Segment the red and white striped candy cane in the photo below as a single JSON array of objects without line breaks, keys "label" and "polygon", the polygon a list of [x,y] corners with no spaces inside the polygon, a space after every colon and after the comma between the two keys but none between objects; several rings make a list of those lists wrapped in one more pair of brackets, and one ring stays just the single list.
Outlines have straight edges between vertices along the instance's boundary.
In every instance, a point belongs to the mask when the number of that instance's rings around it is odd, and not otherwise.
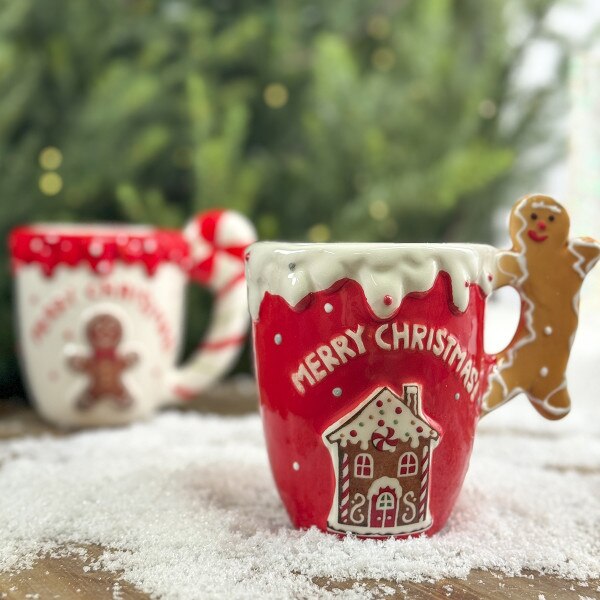
[{"label": "red and white striped candy cane", "polygon": [[373,432],[371,439],[375,448],[380,451],[393,449],[398,444],[399,440],[396,438],[394,438],[395,431],[392,427],[388,427],[384,429],[379,429]]},{"label": "red and white striped candy cane", "polygon": [[204,339],[189,361],[172,374],[170,384],[171,393],[177,399],[185,400],[195,397],[217,380],[231,367],[240,352],[248,330],[249,320],[244,272],[245,253],[247,246],[256,240],[256,234],[252,225],[245,217],[233,211],[214,210],[200,214],[188,223],[183,233],[189,248],[189,254],[182,261],[191,279],[209,288],[215,295],[210,323]]},{"label": "red and white striped candy cane", "polygon": [[350,492],[349,487],[350,481],[349,458],[348,453],[343,453],[342,460],[340,482],[340,520],[343,522],[348,522],[350,503]]},{"label": "red and white striped candy cane", "polygon": [[423,454],[421,472],[422,476],[419,494],[419,509],[418,514],[419,518],[419,522],[425,519],[426,515],[427,507],[430,463],[429,446],[425,445],[423,449]]}]

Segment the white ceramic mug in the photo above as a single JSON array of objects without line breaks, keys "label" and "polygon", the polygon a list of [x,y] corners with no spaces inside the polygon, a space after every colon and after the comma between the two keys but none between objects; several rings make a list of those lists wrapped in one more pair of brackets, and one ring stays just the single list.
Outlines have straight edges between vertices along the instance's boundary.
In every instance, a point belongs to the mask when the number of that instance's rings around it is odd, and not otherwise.
[{"label": "white ceramic mug", "polygon": [[[255,232],[248,220],[235,212],[214,210],[199,215],[181,231],[169,231],[142,226],[42,224],[17,228],[10,234],[10,245],[16,292],[18,334],[21,362],[29,392],[41,414],[56,425],[72,427],[123,424],[149,415],[163,405],[197,396],[226,372],[238,356],[248,328],[246,292],[243,273],[245,247],[255,240]],[[202,344],[184,365],[176,366],[183,335],[185,289],[189,278],[208,287],[215,295],[211,322]]]}]

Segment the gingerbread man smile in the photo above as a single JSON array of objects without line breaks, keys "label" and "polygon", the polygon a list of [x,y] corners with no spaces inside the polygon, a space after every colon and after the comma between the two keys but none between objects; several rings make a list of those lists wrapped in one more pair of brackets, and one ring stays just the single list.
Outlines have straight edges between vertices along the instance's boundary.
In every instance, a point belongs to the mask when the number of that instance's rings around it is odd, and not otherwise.
[{"label": "gingerbread man smile", "polygon": [[[534,241],[540,243],[548,239],[548,234],[539,233],[534,229],[529,229],[527,233],[529,238]],[[545,232],[548,226],[545,220],[540,220],[539,216],[536,212],[532,212],[529,218],[533,221],[537,221],[537,229],[541,232]],[[551,224],[555,220],[555,216],[552,213],[548,216],[548,220]]]}]

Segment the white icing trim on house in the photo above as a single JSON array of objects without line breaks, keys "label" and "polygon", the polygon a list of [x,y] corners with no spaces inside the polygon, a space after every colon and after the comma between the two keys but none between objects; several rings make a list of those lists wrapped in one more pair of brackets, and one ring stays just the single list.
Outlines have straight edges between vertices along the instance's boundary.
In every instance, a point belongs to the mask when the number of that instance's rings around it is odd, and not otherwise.
[{"label": "white icing trim on house", "polygon": [[290,306],[295,306],[310,293],[325,290],[344,278],[352,279],[361,285],[370,307],[379,318],[388,318],[396,311],[407,294],[428,291],[433,285],[438,274],[443,271],[451,277],[453,302],[459,311],[465,312],[469,301],[469,284],[476,283],[487,296],[492,290],[497,250],[491,246],[475,244],[312,244],[273,242],[259,242],[250,246],[247,273],[250,312],[254,320],[258,319],[260,305],[265,293],[281,296]]},{"label": "white icing trim on house", "polygon": [[369,501],[384,488],[390,488],[395,491],[397,500],[402,497],[402,488],[398,480],[386,476],[382,476],[372,482],[369,488],[367,493],[367,497]]},{"label": "white icing trim on house", "polygon": [[[394,394],[387,387],[378,390],[359,405],[354,413],[343,417],[325,432],[327,442],[331,444],[339,441],[343,448],[348,444],[360,444],[361,450],[367,450],[375,431],[385,436],[389,428],[391,437],[397,442],[408,443],[414,449],[420,446],[420,438],[426,439],[437,438],[437,432],[409,408],[403,400]],[[383,451],[393,452],[396,450],[395,445],[383,444]],[[382,427],[378,424],[381,419],[386,423]],[[377,406],[376,401],[381,401],[382,406]],[[351,430],[355,432],[354,436],[350,435]],[[396,409],[402,411],[396,414]],[[417,428],[421,429],[420,433]]]}]

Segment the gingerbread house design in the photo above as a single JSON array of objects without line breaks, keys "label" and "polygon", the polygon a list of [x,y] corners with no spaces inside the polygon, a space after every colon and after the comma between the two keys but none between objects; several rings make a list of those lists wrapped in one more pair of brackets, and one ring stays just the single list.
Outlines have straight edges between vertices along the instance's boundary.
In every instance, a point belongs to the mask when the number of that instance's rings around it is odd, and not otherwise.
[{"label": "gingerbread house design", "polygon": [[440,432],[430,426],[421,410],[421,387],[416,384],[405,384],[401,397],[387,387],[377,388],[353,410],[328,428],[322,437],[331,454],[336,478],[335,492],[328,520],[328,528],[337,532],[351,532],[365,536],[395,535],[420,532],[429,528],[432,523],[429,507],[429,492],[431,456],[440,438]]}]

